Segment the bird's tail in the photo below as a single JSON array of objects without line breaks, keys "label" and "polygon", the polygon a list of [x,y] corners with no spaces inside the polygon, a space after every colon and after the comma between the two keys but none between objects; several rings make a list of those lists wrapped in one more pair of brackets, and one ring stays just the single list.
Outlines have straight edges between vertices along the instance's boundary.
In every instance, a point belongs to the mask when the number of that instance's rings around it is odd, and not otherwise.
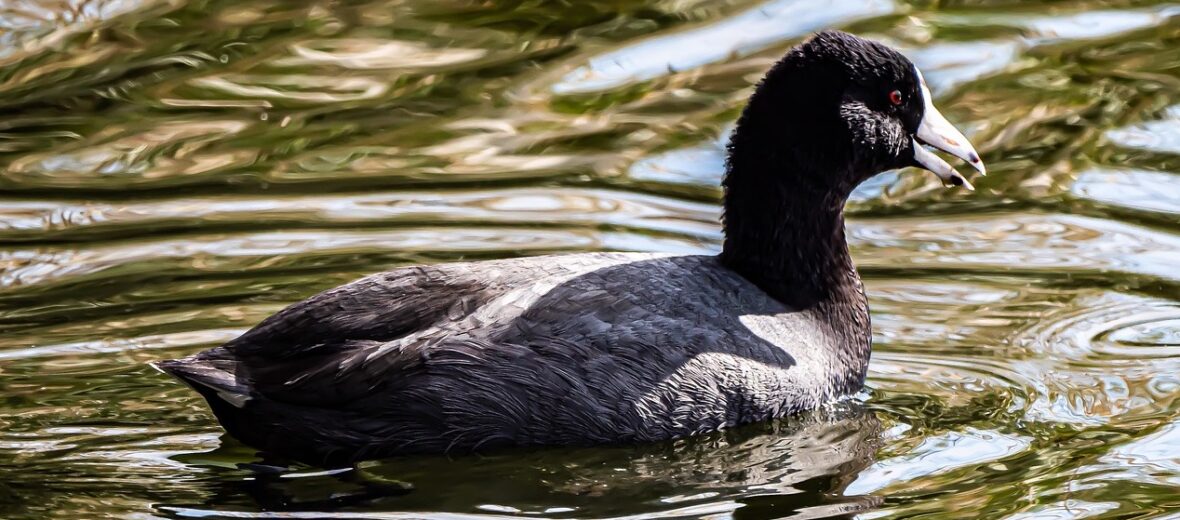
[{"label": "bird's tail", "polygon": [[224,359],[211,359],[203,357],[190,357],[180,359],[159,361],[151,363],[154,368],[177,378],[191,387],[199,393],[216,408],[220,402],[239,409],[252,399],[250,388],[239,375],[239,361]]},{"label": "bird's tail", "polygon": [[337,410],[315,409],[273,401],[253,388],[252,381],[243,362],[232,358],[223,351],[215,349],[187,358],[154,362],[152,366],[179,379],[203,396],[224,429],[238,440],[261,451],[317,465],[340,465],[352,462],[355,454],[371,441],[368,437],[348,434],[348,416]]},{"label": "bird's tail", "polygon": [[191,357],[172,360],[164,360],[151,363],[153,367],[180,380],[200,394],[205,400],[223,428],[233,436],[249,445],[265,450],[271,433],[269,428],[263,428],[255,416],[267,414],[267,406],[246,406],[257,404],[258,397],[251,389],[249,380],[240,361],[220,356],[217,348]]}]

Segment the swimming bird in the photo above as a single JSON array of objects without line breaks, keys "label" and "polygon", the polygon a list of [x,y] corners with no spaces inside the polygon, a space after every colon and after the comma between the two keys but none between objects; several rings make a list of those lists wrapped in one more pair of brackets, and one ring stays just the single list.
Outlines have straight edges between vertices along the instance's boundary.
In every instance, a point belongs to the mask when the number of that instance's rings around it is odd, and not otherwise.
[{"label": "swimming bird", "polygon": [[467,452],[504,447],[646,442],[682,437],[812,409],[862,388],[870,355],[870,317],[863,288],[846,244],[843,207],[856,185],[885,170],[914,166],[930,170],[948,185],[972,185],[927,145],[961,158],[984,174],[984,165],[969,141],[938,112],[920,71],[907,58],[885,45],[838,31],[824,31],[791,49],[757,84],[732,133],[727,149],[723,226],[725,237],[719,256],[620,253],[589,253],[405,267],[369,276],[289,306],[229,343],[186,358],[156,362],[156,367],[181,379],[202,395],[230,435],[264,452],[316,465],[344,465],[361,460],[416,453]]}]

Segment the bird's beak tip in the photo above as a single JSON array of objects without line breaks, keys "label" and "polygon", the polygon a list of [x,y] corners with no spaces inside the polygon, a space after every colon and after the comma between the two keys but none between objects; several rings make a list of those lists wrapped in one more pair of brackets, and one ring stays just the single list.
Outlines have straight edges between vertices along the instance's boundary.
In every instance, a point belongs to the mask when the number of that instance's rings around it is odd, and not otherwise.
[{"label": "bird's beak tip", "polygon": [[914,158],[918,164],[939,176],[946,183],[959,176],[964,182],[954,184],[973,189],[971,185],[947,163],[921,145],[926,145],[964,160],[982,175],[986,175],[986,167],[978,153],[962,133],[947,121],[928,100],[925,113],[914,139]]},{"label": "bird's beak tip", "polygon": [[987,176],[987,169],[977,152],[971,151],[969,154],[968,161],[978,172],[982,176]]}]

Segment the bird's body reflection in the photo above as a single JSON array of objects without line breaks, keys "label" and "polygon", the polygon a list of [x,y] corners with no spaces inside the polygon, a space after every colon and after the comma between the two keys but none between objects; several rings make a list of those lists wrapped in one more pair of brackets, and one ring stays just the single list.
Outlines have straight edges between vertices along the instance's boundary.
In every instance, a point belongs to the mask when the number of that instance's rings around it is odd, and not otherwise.
[{"label": "bird's body reflection", "polygon": [[[160,510],[183,517],[225,514],[232,511],[234,517],[331,518],[427,518],[486,517],[523,514],[550,518],[696,517],[723,513],[737,518],[842,517],[870,510],[881,500],[873,496],[845,497],[842,492],[874,459],[882,428],[875,415],[858,402],[848,401],[834,407],[775,422],[758,424],[694,438],[640,446],[508,451],[460,457],[422,456],[394,458],[335,471],[266,471],[257,463],[247,474],[236,472],[211,482],[209,498],[202,504],[159,504]],[[222,450],[238,449],[228,444]]]}]

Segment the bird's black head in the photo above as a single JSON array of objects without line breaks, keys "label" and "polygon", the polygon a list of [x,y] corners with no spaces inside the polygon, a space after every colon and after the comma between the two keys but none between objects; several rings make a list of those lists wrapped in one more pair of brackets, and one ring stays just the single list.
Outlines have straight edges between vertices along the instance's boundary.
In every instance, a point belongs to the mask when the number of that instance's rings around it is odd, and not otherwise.
[{"label": "bird's black head", "polygon": [[843,301],[855,301],[859,291],[844,235],[843,206],[855,185],[884,170],[916,165],[936,173],[945,184],[970,186],[967,180],[925,146],[937,148],[966,160],[983,173],[983,164],[969,142],[932,106],[931,95],[918,69],[900,53],[881,44],[837,31],[824,31],[789,51],[757,85],[730,139],[725,180],[725,241],[720,260],[784,302],[801,309],[839,294]]},{"label": "bird's black head", "polygon": [[753,93],[731,140],[727,187],[736,175],[767,176],[813,190],[832,191],[846,196],[857,184],[882,171],[913,165],[935,172],[948,185],[971,185],[943,160],[921,146],[930,145],[962,158],[983,172],[982,162],[968,141],[934,108],[929,91],[918,68],[900,53],[884,45],[838,31],[824,31],[791,50],[768,73]]}]

